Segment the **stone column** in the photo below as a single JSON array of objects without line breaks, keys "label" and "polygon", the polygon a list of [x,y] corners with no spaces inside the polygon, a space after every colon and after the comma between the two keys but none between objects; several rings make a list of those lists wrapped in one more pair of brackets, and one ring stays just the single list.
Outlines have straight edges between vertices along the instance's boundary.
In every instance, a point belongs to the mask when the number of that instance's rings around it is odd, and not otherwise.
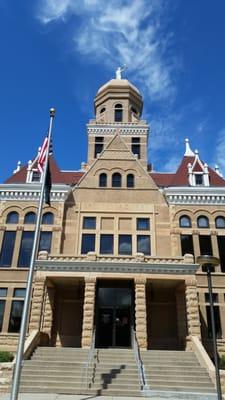
[{"label": "stone column", "polygon": [[43,307],[43,313],[41,331],[46,334],[48,338],[51,338],[52,329],[53,317],[54,304],[55,296],[55,287],[48,282],[46,282],[45,289]]},{"label": "stone column", "polygon": [[82,348],[89,348],[91,345],[93,331],[94,321],[95,299],[96,282],[96,278],[94,277],[88,277],[86,278],[85,279],[85,290],[84,297],[83,316],[82,337]]},{"label": "stone column", "polygon": [[146,279],[144,278],[136,278],[135,281],[135,317],[136,335],[137,339],[140,349],[146,350],[147,348],[147,322],[146,301]]},{"label": "stone column", "polygon": [[201,339],[200,325],[200,321],[198,305],[197,288],[196,283],[196,279],[195,277],[191,277],[185,280],[186,288],[185,287],[186,302],[187,321],[188,335],[191,336],[197,336]]},{"label": "stone column", "polygon": [[29,327],[29,331],[36,330],[40,330],[41,328],[41,322],[43,309],[43,305],[45,288],[45,277],[36,275],[33,286],[33,295],[31,309],[31,313]]}]

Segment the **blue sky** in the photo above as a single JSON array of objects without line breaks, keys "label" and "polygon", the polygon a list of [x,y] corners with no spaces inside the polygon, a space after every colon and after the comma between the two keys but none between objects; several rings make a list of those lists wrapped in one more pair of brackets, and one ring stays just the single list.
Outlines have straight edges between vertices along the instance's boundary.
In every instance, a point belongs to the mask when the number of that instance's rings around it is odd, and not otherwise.
[{"label": "blue sky", "polygon": [[225,175],[225,22],[225,0],[217,0],[213,3],[209,0],[110,0],[106,2],[102,0],[42,0],[24,1],[0,0],[0,41],[1,45],[0,82],[0,113],[1,155],[0,182],[4,181],[16,166],[18,159],[23,164],[34,157],[47,129],[49,118],[48,110],[52,106],[56,106],[57,112],[54,124],[54,152],[61,169],[79,169],[81,162],[86,160],[87,139],[86,134],[86,124],[93,115],[93,99],[99,87],[108,80],[114,77],[114,72],[117,67],[126,63],[128,67],[125,76],[138,87],[144,98],[144,110],[143,117],[149,121],[151,128],[149,144],[149,161],[153,163],[154,169],[161,171],[171,171],[176,167],[184,152],[184,138],[189,137],[192,149],[198,149],[203,160],[213,166],[218,163]]}]

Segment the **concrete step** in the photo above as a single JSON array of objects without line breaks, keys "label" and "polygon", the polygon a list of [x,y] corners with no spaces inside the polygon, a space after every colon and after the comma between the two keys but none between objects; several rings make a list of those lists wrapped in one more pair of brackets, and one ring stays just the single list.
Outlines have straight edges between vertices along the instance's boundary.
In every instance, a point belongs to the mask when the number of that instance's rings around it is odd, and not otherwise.
[{"label": "concrete step", "polygon": [[215,389],[207,386],[196,387],[195,385],[187,386],[183,385],[175,386],[165,383],[166,384],[161,383],[163,384],[151,384],[151,390],[165,391],[186,392],[206,393],[215,393]]},{"label": "concrete step", "polygon": [[70,387],[65,388],[59,385],[53,389],[57,391],[53,393],[52,389],[47,386],[42,386],[41,384],[38,388],[37,386],[33,391],[32,388],[28,387],[21,386],[21,390],[20,388],[21,393],[49,393],[70,394],[85,394],[94,396],[103,395],[101,396],[106,396],[137,397],[141,397],[142,395],[140,391],[138,390],[131,390],[126,388],[117,390],[118,389],[107,389],[107,390],[99,388],[97,389],[89,389],[81,388],[81,389]]}]

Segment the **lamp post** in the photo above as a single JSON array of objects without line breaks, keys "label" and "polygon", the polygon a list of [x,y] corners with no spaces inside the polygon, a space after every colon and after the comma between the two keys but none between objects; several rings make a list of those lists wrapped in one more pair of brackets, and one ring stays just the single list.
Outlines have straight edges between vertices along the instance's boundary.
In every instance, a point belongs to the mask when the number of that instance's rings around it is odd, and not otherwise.
[{"label": "lamp post", "polygon": [[220,260],[216,257],[208,255],[202,255],[198,257],[197,258],[197,263],[201,265],[204,273],[205,271],[207,274],[208,283],[209,299],[210,304],[211,326],[212,332],[213,346],[214,360],[215,364],[216,380],[216,384],[217,390],[218,400],[222,400],[221,383],[220,381],[219,366],[217,348],[216,334],[215,325],[215,321],[213,303],[212,282],[211,276],[211,272],[215,271],[214,270],[214,267],[220,263]]}]

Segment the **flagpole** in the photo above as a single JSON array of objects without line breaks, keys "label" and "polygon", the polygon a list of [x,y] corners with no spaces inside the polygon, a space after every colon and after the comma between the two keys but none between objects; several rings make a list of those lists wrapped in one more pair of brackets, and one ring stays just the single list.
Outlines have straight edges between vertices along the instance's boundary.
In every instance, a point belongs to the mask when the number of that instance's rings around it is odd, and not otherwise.
[{"label": "flagpole", "polygon": [[36,257],[39,243],[41,221],[43,204],[44,198],[45,184],[48,164],[49,150],[51,138],[53,121],[55,114],[55,109],[51,107],[50,112],[50,119],[48,133],[48,140],[45,163],[43,171],[43,176],[40,195],[39,202],[36,224],[34,238],[33,246],[31,255],[30,266],[27,281],[26,293],[25,297],[19,338],[16,359],[13,376],[11,395],[10,400],[17,400],[20,386],[21,371],[25,342],[28,323],[29,310],[31,301],[33,277]]}]

